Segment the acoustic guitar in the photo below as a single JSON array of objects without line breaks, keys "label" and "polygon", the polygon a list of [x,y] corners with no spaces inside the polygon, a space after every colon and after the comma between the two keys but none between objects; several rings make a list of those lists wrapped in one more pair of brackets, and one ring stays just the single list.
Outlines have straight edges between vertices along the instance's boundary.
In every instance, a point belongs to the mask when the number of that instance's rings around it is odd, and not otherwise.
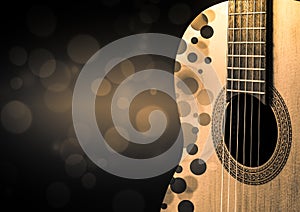
[{"label": "acoustic guitar", "polygon": [[[178,166],[167,190],[160,211],[177,211],[181,212],[200,211],[300,211],[300,50],[300,2],[289,0],[230,0],[210,7],[198,15],[187,28],[183,36],[184,43],[178,49],[177,61],[175,65],[175,75],[182,79],[190,89],[191,95],[186,97],[186,101],[178,102],[180,118],[183,125],[184,143],[184,157]],[[197,108],[192,107],[189,101],[197,101]],[[182,93],[179,85],[174,85],[177,93]],[[187,124],[197,120],[197,126]]]}]

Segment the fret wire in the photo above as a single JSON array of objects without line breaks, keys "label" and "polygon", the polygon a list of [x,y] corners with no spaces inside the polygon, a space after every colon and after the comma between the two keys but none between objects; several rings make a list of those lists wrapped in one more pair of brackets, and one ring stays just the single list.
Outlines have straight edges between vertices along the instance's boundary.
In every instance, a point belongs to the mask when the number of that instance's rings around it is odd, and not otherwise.
[{"label": "fret wire", "polygon": [[261,83],[265,83],[265,81],[263,80],[256,80],[252,79],[254,80],[250,79],[241,79],[227,78],[227,80],[237,82],[252,82]]},{"label": "fret wire", "polygon": [[243,27],[235,28],[237,27],[233,28],[231,27],[227,29],[230,30],[244,30],[242,29],[248,30],[246,29],[250,30],[248,29],[252,30],[256,30],[254,29],[261,30],[266,30],[266,27]]},{"label": "fret wire", "polygon": [[246,70],[261,71],[266,71],[266,69],[262,68],[257,68],[243,67],[227,67],[228,70]]},{"label": "fret wire", "polygon": [[227,91],[239,93],[245,93],[256,94],[265,95],[265,92],[254,91],[242,90],[237,89],[239,90],[233,89],[227,89]]},{"label": "fret wire", "polygon": [[227,55],[230,57],[250,57],[253,58],[251,57],[256,58],[265,58],[265,55],[241,55],[236,54],[232,55]]},{"label": "fret wire", "polygon": [[249,15],[258,14],[266,14],[266,12],[262,11],[256,11],[256,12],[242,13],[230,13],[228,14],[233,16],[236,15],[244,15],[251,14]]},{"label": "fret wire", "polygon": [[230,41],[227,43],[232,44],[266,44],[266,42],[260,41]]}]

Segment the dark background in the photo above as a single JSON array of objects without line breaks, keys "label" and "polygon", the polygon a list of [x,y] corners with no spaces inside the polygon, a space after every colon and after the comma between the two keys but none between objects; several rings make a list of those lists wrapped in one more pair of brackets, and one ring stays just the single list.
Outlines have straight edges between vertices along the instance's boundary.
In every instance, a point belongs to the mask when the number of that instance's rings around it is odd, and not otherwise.
[{"label": "dark background", "polygon": [[[28,67],[28,62],[17,65],[12,63],[10,57],[11,49],[16,46],[24,48],[29,56],[34,49],[44,48],[50,51],[54,56],[71,66],[74,73],[69,80],[71,91],[79,71],[83,65],[70,60],[67,53],[67,47],[70,40],[78,34],[86,34],[96,39],[101,47],[119,38],[129,35],[142,32],[163,33],[181,37],[189,23],[204,9],[220,1],[221,0],[188,0],[184,1],[164,0],[138,0],[134,1],[116,0],[100,0],[96,2],[81,1],[76,2],[27,3],[12,2],[1,6],[1,59],[0,108],[2,112],[2,120],[0,128],[0,192],[1,210],[6,207],[10,212],[14,209],[32,209],[42,211],[81,209],[89,211],[159,211],[165,192],[174,170],[154,178],[142,180],[132,180],[120,178],[109,174],[96,167],[86,156],[75,160],[76,164],[70,167],[68,163],[68,154],[79,153],[84,155],[73,140],[69,141],[74,135],[72,128],[71,108],[67,105],[62,112],[48,110],[44,100],[46,89],[41,84],[40,78],[32,74]],[[3,113],[3,109],[6,104],[14,100],[21,101],[31,109],[32,122],[29,128],[22,133],[13,133],[3,126]],[[32,22],[32,9],[37,7],[46,8],[51,11],[54,16],[55,30],[47,36],[40,36],[30,30],[29,26]],[[141,14],[142,10],[153,18],[147,23],[141,22]],[[12,81],[16,77],[23,80],[21,88],[16,88]],[[44,27],[43,20],[35,17],[34,22],[36,28]],[[174,12],[174,6],[184,8],[178,12]],[[156,10],[146,10],[150,7]]]}]

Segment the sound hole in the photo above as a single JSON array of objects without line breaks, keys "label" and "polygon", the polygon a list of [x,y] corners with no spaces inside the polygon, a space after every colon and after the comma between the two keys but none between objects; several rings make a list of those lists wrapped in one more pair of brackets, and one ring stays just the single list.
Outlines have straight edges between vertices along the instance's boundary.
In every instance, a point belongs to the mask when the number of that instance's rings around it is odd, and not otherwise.
[{"label": "sound hole", "polygon": [[225,143],[232,157],[239,163],[249,167],[257,167],[267,162],[270,158],[275,150],[277,142],[277,125],[275,117],[272,110],[269,106],[262,103],[255,97],[248,94],[239,94],[231,100],[226,109],[225,136]]}]

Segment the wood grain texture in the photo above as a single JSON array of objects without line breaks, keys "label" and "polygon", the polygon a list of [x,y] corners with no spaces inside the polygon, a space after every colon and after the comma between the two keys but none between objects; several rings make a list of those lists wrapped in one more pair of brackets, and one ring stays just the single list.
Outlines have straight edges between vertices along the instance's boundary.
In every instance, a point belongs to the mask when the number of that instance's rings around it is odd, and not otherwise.
[{"label": "wood grain texture", "polygon": [[[199,150],[197,154],[187,156],[181,163],[183,170],[181,173],[175,173],[174,178],[183,178],[187,185],[185,192],[178,194],[171,191],[169,186],[164,201],[167,205],[167,209],[162,209],[162,211],[178,211],[178,206],[182,200],[188,200],[192,202],[194,206],[194,211],[287,211],[300,211],[300,84],[300,3],[292,0],[273,0],[273,47],[274,85],[283,98],[288,108],[291,119],[292,127],[292,148],[287,163],[279,175],[272,181],[262,185],[254,186],[242,184],[231,177],[221,164],[215,153],[208,156],[204,150],[209,142],[204,142],[210,139],[209,130],[211,124],[204,126],[200,126],[197,141],[198,148]],[[221,84],[225,85],[226,73],[226,45],[227,11],[228,3],[225,2],[208,9],[202,13],[208,17],[208,24],[214,28],[215,34],[210,40],[206,40],[200,41],[208,44],[208,48],[198,48],[205,55],[210,55],[213,59],[212,65],[218,74]],[[194,175],[190,170],[190,162],[196,158],[205,158],[207,169],[203,175]],[[190,38],[200,33],[190,25],[183,37],[187,42],[190,42]],[[211,113],[212,105],[203,106],[201,104],[198,109],[200,113],[204,112]]]}]

